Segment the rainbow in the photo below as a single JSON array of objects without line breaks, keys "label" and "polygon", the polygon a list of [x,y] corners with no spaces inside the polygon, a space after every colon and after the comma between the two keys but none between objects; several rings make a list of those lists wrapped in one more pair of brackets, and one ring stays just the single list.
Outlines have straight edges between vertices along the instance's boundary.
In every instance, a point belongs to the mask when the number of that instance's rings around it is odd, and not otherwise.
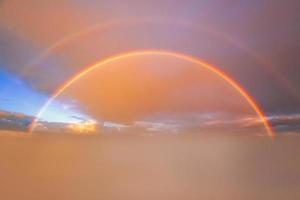
[{"label": "rainbow", "polygon": [[111,29],[115,27],[125,26],[132,25],[148,23],[169,24],[175,24],[198,30],[204,31],[217,37],[218,37],[242,50],[250,56],[259,64],[267,68],[274,78],[281,82],[287,89],[288,92],[300,102],[300,94],[298,90],[294,87],[291,84],[286,78],[281,75],[279,71],[273,68],[273,64],[268,61],[264,59],[256,52],[250,49],[238,41],[224,34],[211,29],[202,25],[201,26],[197,26],[194,24],[184,20],[178,20],[174,21],[169,19],[155,18],[143,18],[138,20],[134,19],[122,20],[115,20],[109,21],[105,23],[98,23],[94,24],[76,32],[69,34],[65,36],[61,39],[55,42],[51,45],[43,52],[29,63],[26,65],[24,73],[25,74],[29,72],[35,66],[52,53],[62,48],[71,42],[76,40],[87,35],[96,31],[99,29],[103,31]]},{"label": "rainbow", "polygon": [[73,76],[69,79],[57,89],[49,99],[42,107],[37,114],[35,118],[31,124],[29,130],[29,134],[32,134],[37,124],[38,119],[39,119],[51,103],[61,94],[69,87],[75,82],[88,73],[103,65],[111,63],[118,60],[137,56],[154,55],[169,56],[188,61],[204,67],[223,79],[232,87],[244,98],[257,114],[264,126],[268,135],[272,138],[274,138],[275,134],[264,113],[257,104],[251,96],[233,79],[215,66],[211,65],[200,59],[195,57],[175,52],[163,50],[142,50],[140,51],[136,51],[128,52],[118,55],[106,58],[94,64],[88,66]]}]

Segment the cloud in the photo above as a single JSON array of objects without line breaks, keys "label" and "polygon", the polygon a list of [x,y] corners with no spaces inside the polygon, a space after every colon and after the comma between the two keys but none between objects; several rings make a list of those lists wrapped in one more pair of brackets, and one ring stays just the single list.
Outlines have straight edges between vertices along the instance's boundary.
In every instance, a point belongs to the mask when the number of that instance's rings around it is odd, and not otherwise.
[{"label": "cloud", "polygon": [[[198,134],[205,133],[221,133],[225,134],[242,133],[261,135],[265,135],[265,131],[261,121],[257,116],[240,116],[230,115],[223,113],[192,113],[181,115],[164,114],[160,113],[144,119],[144,120],[135,121],[132,125],[119,124],[107,121],[95,121],[92,123],[78,116],[72,116],[81,121],[77,123],[67,123],[55,122],[39,121],[36,128],[35,133],[54,134],[85,134],[89,133],[98,134],[120,133],[137,134],[149,133],[166,134],[176,133],[179,134],[194,133]],[[9,133],[16,132],[19,134],[24,134],[28,129],[30,124],[34,118],[23,114],[3,111],[0,111],[0,130],[2,135],[12,135]],[[288,115],[277,115],[269,116],[268,119],[276,133],[285,134],[300,134],[300,114],[292,114]]]},{"label": "cloud", "polygon": [[23,70],[26,70],[22,67],[32,59],[37,52],[38,50],[30,41],[18,35],[14,32],[13,31],[6,28],[7,27],[0,26],[0,62],[1,66],[13,72],[17,72],[21,75]]},{"label": "cloud", "polygon": [[[159,132],[190,133],[243,133],[256,134],[260,135],[266,133],[263,125],[261,119],[256,116],[240,116],[228,115],[220,113],[213,113],[199,114],[195,113],[195,114],[184,115],[180,117],[176,116],[166,116],[166,115],[162,118],[157,118],[157,115],[154,120],[136,121],[135,126],[144,128],[148,130]],[[288,115],[276,115],[267,117],[275,132],[284,134],[287,133],[300,133],[300,114],[292,114]]]},{"label": "cloud", "polygon": [[295,113],[297,114],[283,115],[276,115],[269,117],[269,120],[275,130],[279,133],[292,132],[296,132],[300,133],[300,113]]},{"label": "cloud", "polygon": [[57,56],[51,57],[46,59],[41,62],[36,63],[32,62],[44,51],[44,49],[32,41],[21,35],[16,33],[4,26],[3,27],[0,22],[0,65],[2,69],[7,71],[28,84],[34,89],[38,91],[43,93],[50,94],[70,76],[74,73],[74,69],[65,67],[68,65],[63,61],[65,60],[61,56]]},{"label": "cloud", "polygon": [[[297,90],[300,86],[299,77],[298,39],[299,31],[299,14],[298,10],[299,2],[291,0],[285,1],[275,0],[270,3],[263,3],[259,0],[238,2],[194,1],[185,1],[173,3],[168,1],[159,2],[158,8],[158,1],[137,1],[128,7],[125,2],[121,4],[105,1],[91,1],[87,2],[80,0],[72,1],[48,2],[29,0],[25,2],[15,1],[4,1],[0,8],[0,58],[1,66],[23,79],[34,88],[42,92],[50,94],[73,74],[84,67],[103,58],[133,49],[158,48],[179,51],[190,55],[194,55],[217,65],[233,77],[244,86],[268,114],[277,113],[290,113],[294,111],[299,112],[299,100],[290,94],[290,90]],[[71,41],[61,49],[56,49],[54,53],[30,70],[25,67],[31,60],[44,51],[46,47],[70,34],[89,27],[99,23],[101,28],[93,33]],[[173,19],[174,23],[166,24],[117,24],[117,26],[105,26],[111,21],[151,18]],[[277,70],[282,78],[286,79],[291,87],[287,89],[283,83],[274,78],[272,73]],[[195,29],[180,24],[181,20],[196,24]],[[227,12],[219,12],[225,7],[232,8]],[[272,60],[271,66],[266,67],[267,60]],[[205,29],[213,30],[207,33]],[[264,20],[259,19],[264,15]]]},{"label": "cloud", "polygon": [[10,112],[0,111],[0,130],[8,130],[24,132],[28,130],[29,126],[33,120],[34,118],[31,116],[24,115],[19,113],[14,113]]}]

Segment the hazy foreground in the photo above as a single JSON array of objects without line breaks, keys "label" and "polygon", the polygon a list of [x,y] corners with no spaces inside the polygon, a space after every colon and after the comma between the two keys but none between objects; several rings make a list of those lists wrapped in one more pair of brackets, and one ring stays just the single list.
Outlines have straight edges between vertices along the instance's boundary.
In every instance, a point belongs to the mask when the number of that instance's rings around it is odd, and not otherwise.
[{"label": "hazy foreground", "polygon": [[251,136],[204,135],[172,136],[114,136],[98,137],[76,136],[36,136],[28,138],[21,138],[0,136],[0,191],[1,199],[8,200],[14,199],[31,200],[46,200],[61,199],[65,200],[122,199],[177,200],[204,199],[247,200],[260,199],[269,200],[283,199],[287,200],[300,199],[300,138],[296,136],[282,136],[273,141],[267,137]]}]

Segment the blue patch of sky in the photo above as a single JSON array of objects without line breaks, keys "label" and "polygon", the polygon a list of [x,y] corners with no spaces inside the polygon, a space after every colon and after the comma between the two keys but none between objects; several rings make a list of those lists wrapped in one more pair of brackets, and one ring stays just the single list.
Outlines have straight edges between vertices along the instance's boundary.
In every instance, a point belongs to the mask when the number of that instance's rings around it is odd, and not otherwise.
[{"label": "blue patch of sky", "polygon": [[[0,68],[0,110],[5,111],[25,114],[26,115],[35,116],[40,109],[48,99],[49,95],[43,93],[38,91],[31,87],[23,80],[13,74],[6,71]],[[62,102],[55,101],[45,112],[40,120],[52,122],[76,122],[75,116],[83,118],[89,118],[88,116],[78,111],[70,109],[66,109],[66,104]]]}]

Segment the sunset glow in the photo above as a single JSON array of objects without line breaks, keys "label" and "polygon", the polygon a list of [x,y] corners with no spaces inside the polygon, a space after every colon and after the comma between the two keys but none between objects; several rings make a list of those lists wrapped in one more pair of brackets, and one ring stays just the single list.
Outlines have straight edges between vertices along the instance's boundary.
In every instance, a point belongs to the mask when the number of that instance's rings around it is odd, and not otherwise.
[{"label": "sunset glow", "polygon": [[257,0],[241,1],[188,0],[180,1],[158,0],[62,0],[56,1],[34,0],[0,0],[0,198],[4,200],[258,200],[300,200],[300,71],[299,46],[300,25],[300,0]]},{"label": "sunset glow", "polygon": [[269,136],[272,137],[274,136],[272,129],[268,122],[263,113],[258,106],[254,101],[236,82],[223,72],[219,70],[215,67],[198,59],[181,54],[172,52],[155,50],[149,51],[143,51],[131,52],[109,58],[87,67],[86,67],[80,72],[74,76],[59,88],[52,96],[42,108],[37,115],[36,118],[32,124],[30,130],[31,133],[34,130],[36,121],[43,113],[47,108],[49,104],[73,83],[88,73],[92,71],[96,68],[111,62],[125,58],[137,56],[150,55],[158,55],[169,56],[179,58],[197,64],[201,67],[207,68],[218,76],[222,77],[222,78],[242,96],[243,96],[255,111],[261,120],[265,127]]}]

